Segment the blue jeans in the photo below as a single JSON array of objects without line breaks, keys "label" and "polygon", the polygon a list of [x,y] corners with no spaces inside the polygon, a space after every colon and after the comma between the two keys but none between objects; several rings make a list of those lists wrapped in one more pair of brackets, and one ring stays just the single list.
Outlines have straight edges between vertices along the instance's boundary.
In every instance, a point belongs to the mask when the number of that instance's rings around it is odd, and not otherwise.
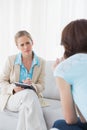
[{"label": "blue jeans", "polygon": [[70,125],[65,122],[65,120],[58,120],[54,122],[53,128],[58,128],[60,130],[87,130],[87,123],[82,123],[79,119],[78,122],[75,124],[70,124]]}]

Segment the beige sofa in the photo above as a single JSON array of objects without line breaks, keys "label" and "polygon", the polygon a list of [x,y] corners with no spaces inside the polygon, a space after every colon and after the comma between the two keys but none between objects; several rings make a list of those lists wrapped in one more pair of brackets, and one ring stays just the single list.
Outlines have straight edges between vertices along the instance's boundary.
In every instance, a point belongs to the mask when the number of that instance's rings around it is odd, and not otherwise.
[{"label": "beige sofa", "polygon": [[[61,106],[59,92],[58,93],[58,88],[56,87],[55,78],[53,77],[53,73],[51,68],[53,63],[52,61],[46,61],[46,69],[45,84],[45,91],[43,92],[44,102],[45,100],[48,104],[47,106],[42,108],[44,116],[48,130],[52,127],[54,121],[58,119],[62,119],[63,118]],[[18,117],[18,113],[5,111],[1,113],[0,111],[0,130],[16,130],[16,126]]]}]

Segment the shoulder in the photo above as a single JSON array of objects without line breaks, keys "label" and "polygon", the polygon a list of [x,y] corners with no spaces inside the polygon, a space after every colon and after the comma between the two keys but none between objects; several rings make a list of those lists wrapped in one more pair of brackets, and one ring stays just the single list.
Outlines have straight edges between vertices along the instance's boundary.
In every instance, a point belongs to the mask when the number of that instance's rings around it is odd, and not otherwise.
[{"label": "shoulder", "polygon": [[62,75],[67,73],[67,72],[71,70],[72,67],[75,63],[75,59],[77,59],[73,56],[70,57],[66,59],[60,63],[58,65],[55,69],[54,71],[54,75],[57,75],[62,74]]},{"label": "shoulder", "polygon": [[7,61],[8,63],[13,64],[14,64],[17,54],[9,56],[8,55]]},{"label": "shoulder", "polygon": [[57,66],[57,68],[64,70],[64,71],[69,70],[69,69],[77,64],[77,61],[78,63],[81,56],[78,54],[74,54],[76,55],[70,56],[70,57],[66,59]]},{"label": "shoulder", "polygon": [[[82,63],[84,61],[84,57],[85,55],[83,54],[76,54],[72,56],[71,56],[63,61],[55,68],[54,73],[55,74],[59,74],[60,73],[64,74],[65,72],[65,74],[69,72],[72,72],[74,70],[75,71],[77,66],[81,64],[79,63]],[[87,59],[87,55],[86,55],[86,59]],[[86,60],[86,61],[87,61],[87,60]]]},{"label": "shoulder", "polygon": [[17,55],[17,54],[9,56],[8,55],[8,59],[11,60],[15,60],[15,59]]},{"label": "shoulder", "polygon": [[41,64],[45,64],[46,61],[44,61],[46,60],[41,57],[37,56],[41,66]]}]

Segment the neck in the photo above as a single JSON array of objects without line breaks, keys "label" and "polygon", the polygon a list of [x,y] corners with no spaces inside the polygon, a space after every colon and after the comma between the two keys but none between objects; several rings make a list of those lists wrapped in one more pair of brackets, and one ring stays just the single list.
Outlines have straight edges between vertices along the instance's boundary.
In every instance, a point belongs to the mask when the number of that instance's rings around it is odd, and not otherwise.
[{"label": "neck", "polygon": [[33,58],[31,57],[33,57],[31,53],[30,55],[25,56],[27,55],[23,56],[22,54],[22,60],[24,61],[28,60],[32,60]]}]

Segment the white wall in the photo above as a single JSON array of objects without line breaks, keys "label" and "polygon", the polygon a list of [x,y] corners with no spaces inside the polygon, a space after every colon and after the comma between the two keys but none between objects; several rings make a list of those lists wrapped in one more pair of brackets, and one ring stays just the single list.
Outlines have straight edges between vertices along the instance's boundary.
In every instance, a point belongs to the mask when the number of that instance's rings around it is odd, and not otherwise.
[{"label": "white wall", "polygon": [[30,32],[34,40],[34,49],[36,53],[40,56],[41,56],[47,60],[53,60],[57,58],[55,57],[61,57],[63,53],[63,50],[61,46],[60,47],[61,32],[64,26],[70,22],[71,20],[83,18],[87,18],[87,7],[86,9],[87,1],[85,0],[7,0],[9,1],[4,0],[0,0],[0,70],[1,70],[7,56],[18,52],[14,42],[14,36],[17,31],[26,29],[26,30]]}]

